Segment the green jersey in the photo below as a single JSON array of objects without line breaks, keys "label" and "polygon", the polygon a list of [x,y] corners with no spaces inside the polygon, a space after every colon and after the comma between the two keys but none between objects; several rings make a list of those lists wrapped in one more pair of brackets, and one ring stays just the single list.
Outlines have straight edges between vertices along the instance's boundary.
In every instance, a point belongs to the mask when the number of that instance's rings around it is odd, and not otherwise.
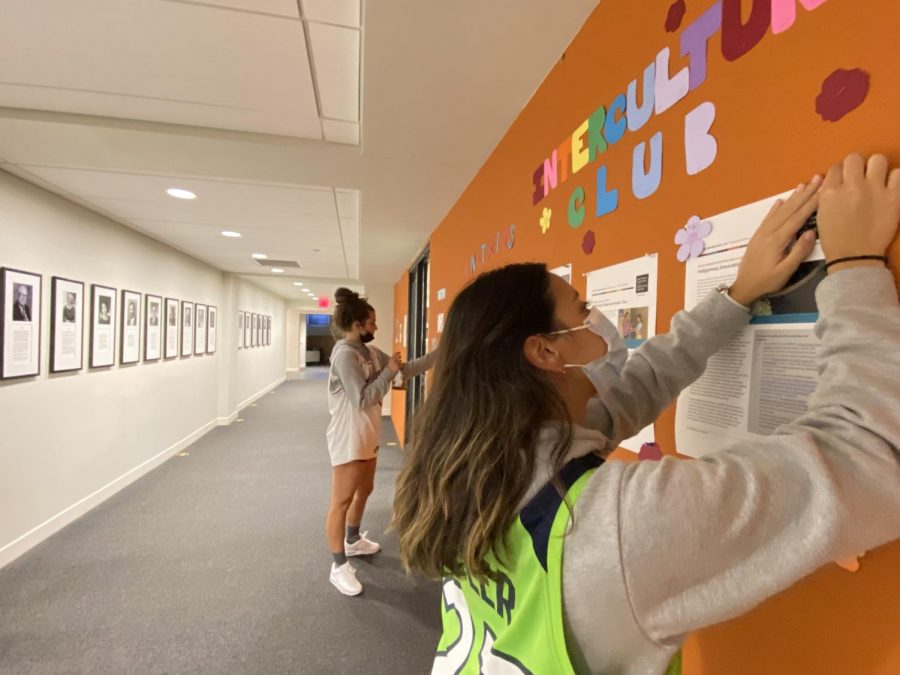
[{"label": "green jersey", "polygon": [[564,535],[570,520],[569,507],[573,505],[590,476],[603,461],[598,455],[590,455],[570,461],[559,474],[565,491],[567,506],[554,485],[548,483],[524,507],[510,528],[501,561],[491,554],[486,560],[497,580],[477,581],[468,576],[445,578],[443,585],[443,631],[432,673],[449,675],[544,674],[574,675],[565,642],[562,605],[562,555]]},{"label": "green jersey", "polygon": [[[575,675],[565,642],[562,602],[562,560],[564,536],[571,519],[571,510],[590,477],[604,461],[595,454],[571,460],[559,473],[566,496],[565,501],[552,483],[548,483],[523,508],[510,528],[501,561],[490,553],[486,560],[496,579],[480,582],[468,576],[444,578],[442,610],[443,631],[431,675]],[[680,675],[680,652],[670,665],[667,675]]]}]

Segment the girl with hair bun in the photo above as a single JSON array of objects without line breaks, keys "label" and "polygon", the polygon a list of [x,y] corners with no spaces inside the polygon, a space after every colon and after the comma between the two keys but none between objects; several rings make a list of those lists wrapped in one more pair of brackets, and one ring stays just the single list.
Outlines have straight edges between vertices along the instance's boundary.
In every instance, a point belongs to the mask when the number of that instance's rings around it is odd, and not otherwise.
[{"label": "girl with hair bun", "polygon": [[382,428],[382,399],[390,391],[392,381],[399,371],[408,379],[419,375],[432,366],[437,352],[433,352],[420,359],[404,365],[399,353],[389,356],[370,344],[378,328],[374,309],[365,298],[346,288],[339,288],[335,293],[336,304],[332,325],[344,336],[336,344],[332,353],[328,387],[328,401],[331,420],[327,430],[327,443],[333,468],[331,501],[326,521],[326,535],[333,558],[329,580],[341,593],[352,596],[361,594],[363,588],[356,576],[356,569],[347,561],[347,557],[376,554],[381,548],[379,544],[366,538],[367,532],[360,533],[360,525],[367,500],[373,488],[378,446]]}]

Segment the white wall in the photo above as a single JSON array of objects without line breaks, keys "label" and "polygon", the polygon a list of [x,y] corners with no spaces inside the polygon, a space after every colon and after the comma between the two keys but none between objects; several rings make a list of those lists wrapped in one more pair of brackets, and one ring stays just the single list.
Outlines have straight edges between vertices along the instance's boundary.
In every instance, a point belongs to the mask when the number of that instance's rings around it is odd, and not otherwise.
[{"label": "white wall", "polygon": [[[237,279],[236,309],[272,317],[271,345],[236,350],[237,367],[231,371],[237,374],[229,389],[231,395],[229,410],[234,411],[250,403],[253,397],[274,381],[284,378],[286,369],[285,358],[285,318],[286,312],[284,299],[275,296],[259,287]],[[235,350],[237,345],[237,330],[236,325],[232,331]]]},{"label": "white wall", "polygon": [[288,372],[293,372],[306,367],[306,353],[307,335],[306,312],[302,309],[289,306],[286,311],[286,366]]},{"label": "white wall", "polygon": [[299,353],[300,343],[300,320],[301,316],[299,310],[295,309],[286,309],[285,354],[286,368],[288,372],[296,372],[301,366],[301,361]]},{"label": "white wall", "polygon": [[307,364],[306,358],[308,327],[306,319],[306,315],[298,313],[296,320],[298,325],[298,341],[297,348],[298,368],[305,368]]},{"label": "white wall", "polygon": [[[266,292],[8,174],[0,171],[0,265],[43,274],[41,374],[34,378],[0,381],[0,425],[5,430],[0,446],[0,567],[158,464],[233,414],[236,405],[284,379],[284,301]],[[220,312],[217,354],[88,370],[87,336],[85,332],[85,369],[76,372],[48,375],[51,275],[83,281],[88,299],[92,283],[217,306]],[[236,352],[236,306],[240,302],[247,309],[273,315],[273,345],[243,353]],[[85,324],[89,323],[89,307],[86,302]]]}]

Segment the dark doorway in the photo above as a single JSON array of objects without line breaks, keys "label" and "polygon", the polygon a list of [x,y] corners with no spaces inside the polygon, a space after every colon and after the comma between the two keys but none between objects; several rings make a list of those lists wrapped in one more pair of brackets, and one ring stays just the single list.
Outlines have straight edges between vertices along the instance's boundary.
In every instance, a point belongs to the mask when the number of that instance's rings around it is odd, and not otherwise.
[{"label": "dark doorway", "polygon": [[[407,341],[408,347],[407,360],[410,361],[424,356],[427,352],[429,289],[429,248],[426,249],[410,270],[409,281],[409,312]],[[415,378],[407,384],[405,440],[409,439],[414,413],[424,400],[427,373]]]}]

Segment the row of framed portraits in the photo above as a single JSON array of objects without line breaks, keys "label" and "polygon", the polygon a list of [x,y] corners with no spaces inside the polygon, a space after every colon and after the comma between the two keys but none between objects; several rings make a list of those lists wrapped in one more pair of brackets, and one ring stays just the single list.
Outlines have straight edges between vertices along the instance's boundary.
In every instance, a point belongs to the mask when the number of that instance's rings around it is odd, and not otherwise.
[{"label": "row of framed portraits", "polygon": [[244,311],[238,311],[238,349],[252,348],[271,345],[272,316],[265,315]]},{"label": "row of framed portraits", "polygon": [[[88,337],[89,368],[101,368],[115,365],[118,325],[118,360],[120,364],[134,364],[142,359],[149,362],[201,354],[213,354],[216,350],[218,317],[216,307],[96,284],[90,284],[90,323]],[[0,268],[0,379],[39,376],[42,318],[42,275],[9,268]],[[49,370],[53,373],[81,370],[84,366],[84,323],[86,291],[84,282],[53,276],[51,281],[50,352]]]}]

